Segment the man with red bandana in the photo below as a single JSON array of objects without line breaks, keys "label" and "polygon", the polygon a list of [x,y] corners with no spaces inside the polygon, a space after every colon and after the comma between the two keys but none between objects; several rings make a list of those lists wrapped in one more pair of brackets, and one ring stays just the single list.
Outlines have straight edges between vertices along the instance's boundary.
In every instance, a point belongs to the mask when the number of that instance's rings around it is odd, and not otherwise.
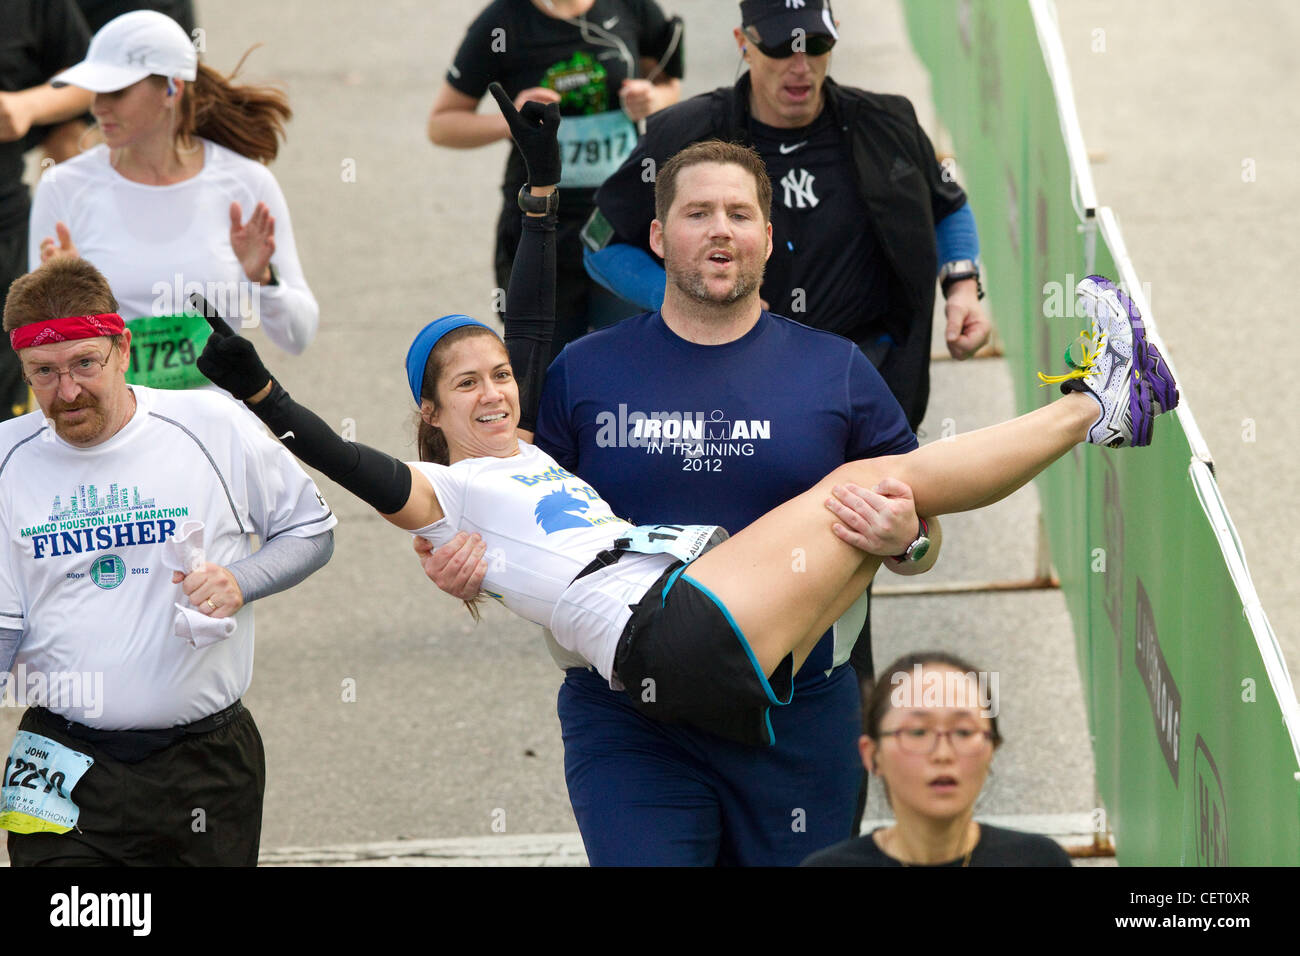
[{"label": "man with red bandana", "polygon": [[14,281],[5,302],[4,328],[40,410],[0,424],[0,684],[27,707],[5,764],[0,815],[13,865],[256,865],[266,771],[262,743],[254,721],[240,700],[251,682],[254,635],[253,601],[291,586],[322,566],[331,554],[334,517],[313,483],[289,455],[227,397],[204,391],[164,391],[126,384],[131,341],[105,278],[85,260],[61,257]]}]

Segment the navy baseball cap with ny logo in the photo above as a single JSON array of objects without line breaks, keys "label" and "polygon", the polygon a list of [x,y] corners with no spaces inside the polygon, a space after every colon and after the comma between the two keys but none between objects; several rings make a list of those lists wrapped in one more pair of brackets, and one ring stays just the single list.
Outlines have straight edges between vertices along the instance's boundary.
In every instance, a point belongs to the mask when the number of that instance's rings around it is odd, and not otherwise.
[{"label": "navy baseball cap with ny logo", "polygon": [[795,35],[796,30],[810,36],[827,36],[838,39],[830,4],[830,0],[741,0],[742,26],[755,28],[766,42],[779,42]]}]

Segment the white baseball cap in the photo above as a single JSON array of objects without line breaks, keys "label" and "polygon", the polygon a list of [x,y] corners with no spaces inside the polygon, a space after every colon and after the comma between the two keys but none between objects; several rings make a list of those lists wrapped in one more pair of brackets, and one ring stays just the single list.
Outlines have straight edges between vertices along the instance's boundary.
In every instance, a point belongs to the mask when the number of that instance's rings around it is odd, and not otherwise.
[{"label": "white baseball cap", "polygon": [[164,14],[148,9],[122,14],[107,23],[92,37],[85,60],[53,76],[49,83],[55,87],[71,85],[99,93],[120,91],[152,74],[192,81],[196,78],[198,57],[189,37],[177,22]]}]

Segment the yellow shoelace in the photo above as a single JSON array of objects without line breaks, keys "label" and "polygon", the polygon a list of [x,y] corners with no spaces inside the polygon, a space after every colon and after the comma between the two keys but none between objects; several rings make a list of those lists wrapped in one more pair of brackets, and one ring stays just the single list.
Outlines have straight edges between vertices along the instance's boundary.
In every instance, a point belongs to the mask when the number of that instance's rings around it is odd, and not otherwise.
[{"label": "yellow shoelace", "polygon": [[[1038,371],[1037,376],[1040,381],[1040,387],[1064,382],[1071,379],[1086,377],[1092,370],[1094,365],[1105,349],[1105,332],[1101,333],[1094,342],[1092,335],[1086,330],[1081,330],[1078,338],[1067,347],[1064,356],[1065,363],[1072,371],[1063,374],[1047,375]],[[1082,359],[1076,364],[1070,353],[1076,344],[1082,344]]]}]

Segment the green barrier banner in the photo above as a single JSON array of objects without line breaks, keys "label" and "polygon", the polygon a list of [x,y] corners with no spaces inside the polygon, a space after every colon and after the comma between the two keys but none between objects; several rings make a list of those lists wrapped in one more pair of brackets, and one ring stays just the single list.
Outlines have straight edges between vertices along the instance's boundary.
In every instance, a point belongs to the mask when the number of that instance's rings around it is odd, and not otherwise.
[{"label": "green barrier banner", "polygon": [[[1294,693],[1287,681],[1279,688],[1269,677],[1257,634],[1243,615],[1243,601],[1224,556],[1236,543],[1217,534],[1204,498],[1218,499],[1208,464],[1198,459],[1180,415],[1164,415],[1158,422],[1152,447],[1141,452],[1089,456],[1089,538],[1094,567],[1090,572],[1088,631],[1076,630],[1081,646],[1086,646],[1091,671],[1087,682],[1099,786],[1110,812],[1120,861],[1127,865],[1300,864],[1300,800],[1293,723],[1289,729],[1285,709],[1294,709]],[[1130,288],[1140,297],[1110,210],[1102,210],[1096,270],[1129,279]]]},{"label": "green barrier banner", "polygon": [[[1159,418],[1152,447],[1141,451],[1079,448],[1037,479],[1052,556],[1075,629],[1077,654],[1093,740],[1097,781],[1122,865],[1300,864],[1300,721],[1291,685],[1262,612],[1246,616],[1254,596],[1183,394],[1183,411]],[[1076,311],[1073,285],[1090,271],[1114,278],[1145,304],[1109,209],[1092,219],[1079,207],[1077,180],[1087,172],[1080,138],[1072,155],[1061,127],[1074,104],[1060,102],[1051,79],[1062,71],[1050,8],[1039,0],[960,0],[905,5],[912,42],[931,73],[936,106],[952,137],[980,232],[989,302],[1011,365],[1017,408],[1023,412],[1057,398],[1057,389],[1037,387],[1034,371],[1059,371],[1063,349],[1087,323]]]}]

